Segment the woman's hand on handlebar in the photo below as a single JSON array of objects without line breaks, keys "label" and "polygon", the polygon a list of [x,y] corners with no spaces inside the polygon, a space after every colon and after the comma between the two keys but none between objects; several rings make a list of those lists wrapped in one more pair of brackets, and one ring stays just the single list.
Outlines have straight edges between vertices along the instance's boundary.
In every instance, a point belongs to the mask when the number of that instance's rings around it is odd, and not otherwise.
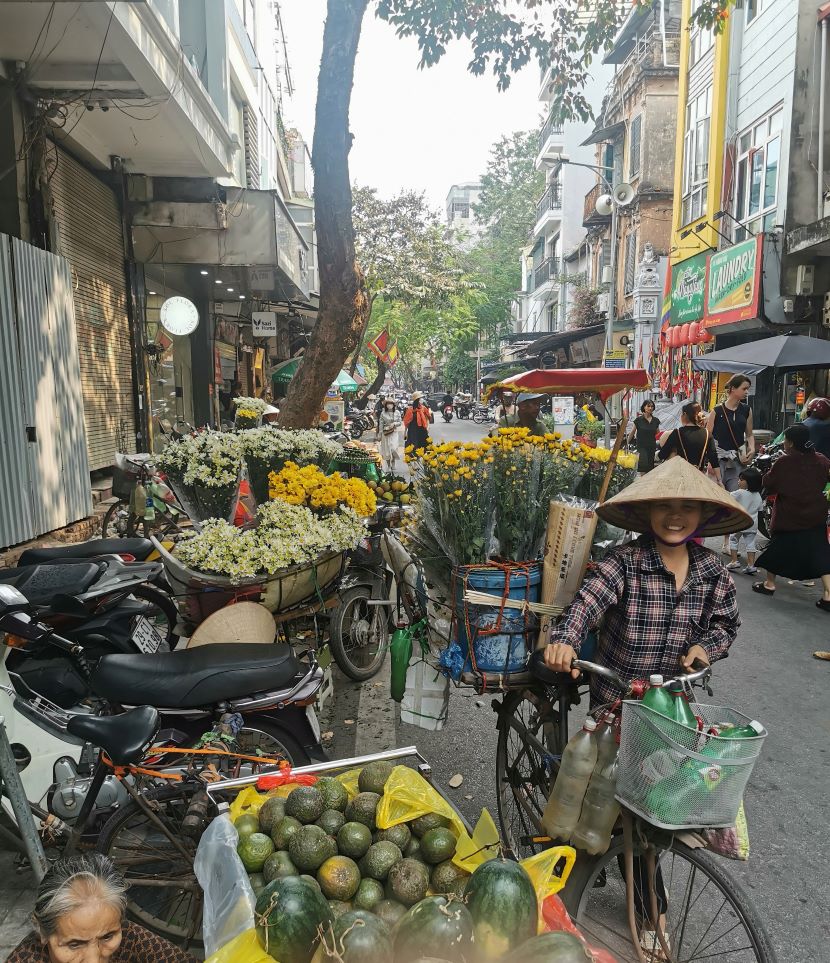
[{"label": "woman's hand on handlebar", "polygon": [[580,670],[571,668],[572,662],[577,658],[576,653],[573,647],[567,644],[560,643],[546,645],[544,656],[544,660],[547,667],[551,670],[557,672],[566,672],[570,671],[571,675],[574,679],[579,678],[580,674]]},{"label": "woman's hand on handlebar", "polygon": [[702,663],[706,666],[710,666],[710,660],[708,655],[702,646],[695,644],[690,647],[686,654],[681,657],[681,664],[686,672],[690,673],[698,671],[701,667],[699,664],[695,666],[695,662]]}]

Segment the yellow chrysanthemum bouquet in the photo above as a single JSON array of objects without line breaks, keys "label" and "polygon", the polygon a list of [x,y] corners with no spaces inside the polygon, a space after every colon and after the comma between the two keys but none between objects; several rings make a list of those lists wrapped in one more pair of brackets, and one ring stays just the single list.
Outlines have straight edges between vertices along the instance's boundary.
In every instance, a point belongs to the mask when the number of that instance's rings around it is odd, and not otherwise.
[{"label": "yellow chrysanthemum bouquet", "polygon": [[269,497],[273,500],[278,499],[293,505],[305,506],[321,515],[342,507],[348,507],[361,517],[370,517],[375,513],[377,505],[376,495],[363,480],[356,478],[347,478],[337,473],[326,475],[315,465],[298,466],[295,462],[287,461],[281,471],[269,473]]}]

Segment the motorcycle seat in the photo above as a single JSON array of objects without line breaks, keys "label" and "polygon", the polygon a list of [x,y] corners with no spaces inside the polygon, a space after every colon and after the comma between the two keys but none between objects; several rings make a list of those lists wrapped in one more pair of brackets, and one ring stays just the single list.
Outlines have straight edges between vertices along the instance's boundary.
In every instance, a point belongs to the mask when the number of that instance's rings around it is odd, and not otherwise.
[{"label": "motorcycle seat", "polygon": [[33,565],[61,559],[88,559],[110,554],[128,554],[139,560],[145,560],[153,549],[152,541],[144,538],[112,538],[110,539],[99,539],[75,544],[29,549],[22,553],[19,559],[19,566]]},{"label": "motorcycle seat", "polygon": [[32,565],[0,571],[0,582],[12,585],[27,598],[30,603],[37,606],[48,605],[57,594],[79,595],[87,591],[97,580],[106,568],[106,562],[82,562],[61,565],[49,564]]},{"label": "motorcycle seat", "polygon": [[163,709],[204,707],[224,701],[285,688],[300,672],[301,666],[289,645],[274,643],[235,643],[206,645],[167,653],[124,655],[105,655],[100,659],[91,679],[92,690],[99,696],[122,705],[137,705],[148,703]]},{"label": "motorcycle seat", "polygon": [[159,712],[153,707],[145,705],[134,708],[116,716],[75,715],[68,721],[67,730],[69,734],[82,739],[103,750],[115,765],[129,765],[140,761],[146,749],[158,733],[160,726]]}]

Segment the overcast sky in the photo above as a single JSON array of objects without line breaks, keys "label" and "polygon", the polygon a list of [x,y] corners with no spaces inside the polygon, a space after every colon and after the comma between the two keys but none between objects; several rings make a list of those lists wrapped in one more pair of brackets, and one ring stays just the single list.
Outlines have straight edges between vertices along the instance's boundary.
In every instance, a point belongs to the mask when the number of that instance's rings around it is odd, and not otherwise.
[{"label": "overcast sky", "polygon": [[[536,126],[543,105],[537,101],[540,74],[535,64],[528,65],[513,81],[507,93],[499,93],[491,74],[476,78],[467,72],[465,50],[459,45],[452,46],[438,65],[423,71],[417,70],[418,52],[415,39],[399,40],[390,26],[369,13],[364,22],[358,54],[349,125],[355,138],[350,157],[351,181],[376,188],[387,197],[405,188],[424,189],[431,204],[442,209],[450,185],[476,179],[485,171],[491,145],[503,134]],[[314,111],[326,0],[285,0],[281,4],[295,93],[285,112],[289,126],[297,126],[311,147]]]}]

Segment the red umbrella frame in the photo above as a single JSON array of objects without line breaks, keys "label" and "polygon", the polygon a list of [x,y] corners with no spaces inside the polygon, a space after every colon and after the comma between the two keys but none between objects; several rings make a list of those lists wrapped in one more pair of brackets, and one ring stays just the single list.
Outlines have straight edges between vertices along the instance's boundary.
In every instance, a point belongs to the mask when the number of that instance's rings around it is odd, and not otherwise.
[{"label": "red umbrella frame", "polygon": [[485,400],[493,391],[510,390],[517,392],[535,392],[553,395],[595,391],[603,402],[616,393],[628,390],[643,390],[651,387],[651,379],[646,370],[639,369],[579,368],[577,369],[536,369],[514,376],[490,386],[485,392]]}]

